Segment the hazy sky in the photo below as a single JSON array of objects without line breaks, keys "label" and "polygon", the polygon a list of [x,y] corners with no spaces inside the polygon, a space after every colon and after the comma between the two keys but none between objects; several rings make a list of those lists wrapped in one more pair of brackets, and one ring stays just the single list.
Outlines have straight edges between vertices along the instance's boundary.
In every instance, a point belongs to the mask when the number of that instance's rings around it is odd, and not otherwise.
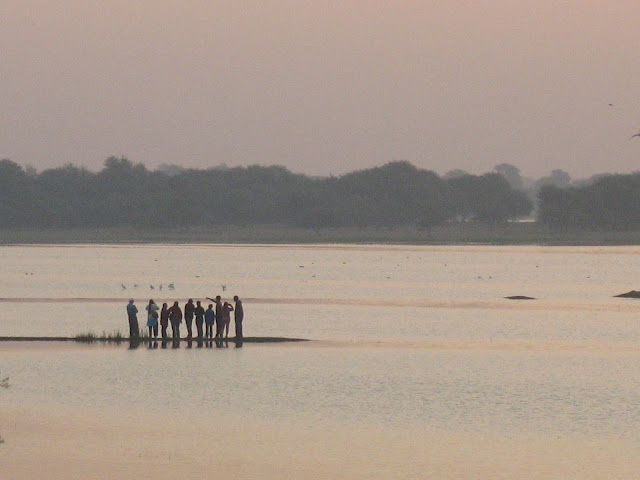
[{"label": "hazy sky", "polygon": [[640,1],[398,0],[151,1],[5,0],[0,3],[0,156],[41,170],[71,162],[97,171],[109,155],[122,155],[153,168],[164,162],[201,168],[216,165],[280,164],[307,174],[338,174],[402,159],[440,173],[457,168],[480,174],[501,162],[513,163],[527,176],[540,176],[555,168],[567,169],[574,178],[601,172],[629,172],[640,169],[640,138],[628,139],[640,130]]}]

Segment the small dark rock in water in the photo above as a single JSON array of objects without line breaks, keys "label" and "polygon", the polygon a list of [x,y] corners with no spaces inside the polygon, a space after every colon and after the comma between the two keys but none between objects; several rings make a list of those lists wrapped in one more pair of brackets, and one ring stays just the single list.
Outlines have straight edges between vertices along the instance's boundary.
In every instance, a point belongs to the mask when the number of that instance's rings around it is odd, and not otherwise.
[{"label": "small dark rock in water", "polygon": [[509,296],[505,297],[506,299],[515,300],[531,300],[535,299],[534,297],[530,297],[521,295],[516,295],[512,296]]},{"label": "small dark rock in water", "polygon": [[615,297],[624,298],[640,298],[640,291],[631,290],[631,291],[617,295],[613,296]]}]

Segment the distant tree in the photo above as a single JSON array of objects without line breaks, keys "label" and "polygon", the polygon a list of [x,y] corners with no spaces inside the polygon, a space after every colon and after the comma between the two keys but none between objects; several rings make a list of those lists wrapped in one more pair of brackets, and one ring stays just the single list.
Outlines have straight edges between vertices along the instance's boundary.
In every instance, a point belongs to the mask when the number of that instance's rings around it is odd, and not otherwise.
[{"label": "distant tree", "polygon": [[543,185],[538,192],[538,204],[537,221],[554,229],[565,229],[570,226],[575,212],[572,212],[572,205],[575,195],[574,191],[567,189],[563,189],[553,185]]},{"label": "distant tree", "polygon": [[448,183],[451,189],[454,206],[455,217],[463,221],[473,220],[485,222],[492,225],[527,216],[533,209],[533,204],[524,192],[512,188],[503,175],[496,173],[490,173],[479,176],[471,175],[450,179]]},{"label": "distant tree", "polygon": [[494,167],[495,171],[504,177],[512,188],[518,190],[523,190],[523,180],[520,174],[519,168],[507,163],[502,163]]},{"label": "distant tree", "polygon": [[436,208],[430,208],[426,207],[422,212],[418,219],[417,224],[419,228],[425,230],[430,237],[432,232],[433,227],[441,225],[445,223],[447,219],[447,216],[445,212]]},{"label": "distant tree", "polygon": [[538,221],[553,228],[575,228],[621,230],[636,229],[640,228],[640,173],[626,175],[611,175],[601,176],[591,184],[578,187],[561,188],[554,185],[545,185],[540,189],[539,196]]},{"label": "distant tree", "polygon": [[289,197],[285,199],[284,208],[288,213],[286,223],[294,226],[313,229],[318,235],[322,229],[335,225],[335,216],[326,203],[322,201],[322,197],[319,191],[305,192],[300,191],[291,193]]},{"label": "distant tree", "polygon": [[59,227],[92,226],[99,224],[96,220],[94,189],[94,175],[86,169],[67,164],[61,167],[43,171],[35,180],[39,196],[42,200],[38,206],[38,212],[37,216],[39,224]]},{"label": "distant tree", "polygon": [[168,176],[173,176],[178,175],[182,173],[186,170],[184,167],[178,165],[162,163],[155,170]]},{"label": "distant tree", "polygon": [[341,177],[338,182],[339,187],[344,191],[357,192],[359,196],[366,198],[370,207],[360,213],[367,216],[366,223],[372,225],[391,227],[398,225],[416,224],[425,211],[441,210],[445,216],[448,209],[448,193],[445,185],[435,173],[425,170],[419,170],[409,162],[403,161],[394,161],[379,167],[350,173]]},{"label": "distant tree", "polygon": [[467,171],[459,169],[448,170],[443,176],[443,179],[448,180],[457,178],[466,177],[470,176],[470,175]]},{"label": "distant tree", "polygon": [[36,204],[37,192],[34,191],[34,179],[30,176],[16,163],[8,159],[2,159],[0,162],[0,226],[22,227],[30,225],[34,223],[34,216]]},{"label": "distant tree", "polygon": [[620,230],[636,229],[640,227],[640,173],[626,175],[611,175],[599,178],[596,182],[579,191],[588,198],[589,208],[589,226],[594,226],[598,228]]},{"label": "distant tree", "polygon": [[153,205],[153,198],[151,194],[158,186],[153,183],[151,174],[142,163],[135,164],[124,157],[113,157],[106,158],[103,170],[98,173],[94,185],[96,197],[96,220],[99,224],[107,226],[123,225],[132,226],[144,226],[150,223],[148,214]]},{"label": "distant tree", "polygon": [[545,185],[552,185],[557,187],[564,188],[571,186],[572,183],[570,175],[566,171],[559,169],[554,169],[550,175],[541,178],[536,182],[536,186],[538,189]]},{"label": "distant tree", "polygon": [[533,205],[524,192],[512,189],[510,185],[502,175],[498,174],[489,173],[478,177],[474,188],[471,193],[474,205],[475,219],[486,222],[492,225],[516,219],[530,214],[533,209]]},{"label": "distant tree", "polygon": [[26,171],[10,160],[0,160],[0,226],[74,227],[83,226],[96,227],[123,226],[165,229],[217,225],[283,224],[315,229],[343,226],[390,228],[405,225],[428,229],[454,218],[497,223],[528,214],[531,206],[522,193],[512,188],[503,175],[497,173],[475,176],[461,171],[445,179],[428,170],[420,169],[406,161],[394,161],[378,167],[348,173],[339,177],[312,177],[296,174],[281,166],[259,166],[199,169],[171,168],[152,171],[123,157],[110,157],[105,160],[103,169],[96,173],[69,164],[39,173],[31,169]]}]

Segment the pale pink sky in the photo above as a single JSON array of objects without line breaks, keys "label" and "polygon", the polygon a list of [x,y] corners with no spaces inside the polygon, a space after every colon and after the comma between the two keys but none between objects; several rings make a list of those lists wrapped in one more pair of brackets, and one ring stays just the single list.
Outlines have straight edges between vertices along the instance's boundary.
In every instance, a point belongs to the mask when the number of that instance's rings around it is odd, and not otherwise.
[{"label": "pale pink sky", "polygon": [[108,155],[122,155],[153,168],[163,162],[195,167],[219,165],[279,164],[306,174],[338,174],[402,159],[441,173],[458,167],[479,174],[504,161],[520,167],[524,175],[540,176],[555,168],[567,169],[575,178],[601,172],[628,172],[640,169],[640,139],[627,140],[640,129],[640,2],[623,0],[579,1],[460,0],[328,1],[324,0],[220,1],[95,1],[5,0],[0,3],[0,157],[42,169],[72,163],[98,170]]}]

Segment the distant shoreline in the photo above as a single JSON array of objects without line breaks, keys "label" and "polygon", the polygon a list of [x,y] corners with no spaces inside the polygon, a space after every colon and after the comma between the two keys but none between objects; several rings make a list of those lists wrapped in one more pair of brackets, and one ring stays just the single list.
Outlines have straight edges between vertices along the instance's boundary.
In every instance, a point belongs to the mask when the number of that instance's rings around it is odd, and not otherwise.
[{"label": "distant shoreline", "polygon": [[435,227],[429,231],[410,226],[390,228],[362,227],[345,227],[316,230],[272,225],[240,226],[232,225],[163,229],[137,229],[133,227],[52,229],[20,228],[0,229],[0,245],[85,244],[307,244],[395,244],[418,245],[537,245],[560,246],[640,245],[640,231],[575,230],[556,232],[534,222],[514,222],[493,226],[477,223],[451,223]]}]

